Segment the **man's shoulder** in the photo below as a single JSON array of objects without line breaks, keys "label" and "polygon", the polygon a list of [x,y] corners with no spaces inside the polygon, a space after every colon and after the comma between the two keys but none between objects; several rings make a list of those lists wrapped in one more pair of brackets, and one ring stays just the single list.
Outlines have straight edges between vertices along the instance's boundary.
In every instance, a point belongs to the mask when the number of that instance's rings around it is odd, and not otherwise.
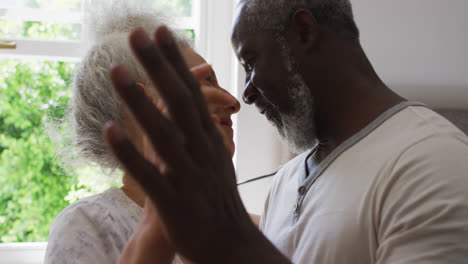
[{"label": "man's shoulder", "polygon": [[393,136],[397,138],[399,136],[403,138],[406,137],[415,141],[420,141],[430,137],[434,137],[442,136],[449,137],[466,138],[465,134],[451,122],[436,112],[426,107],[416,106],[411,106],[400,112],[390,123],[391,127],[389,130],[393,133],[398,132]]},{"label": "man's shoulder", "polygon": [[[461,143],[468,142],[467,136],[451,122],[429,108],[421,106],[411,106],[404,109],[387,120],[379,126],[371,133],[355,145],[350,152],[352,154],[351,159],[364,156],[376,160],[380,158],[383,162],[396,160],[409,150],[420,148],[420,145],[428,144],[434,147],[436,142],[435,138],[444,138],[450,141],[454,140]],[[447,148],[440,143],[438,147]]]},{"label": "man's shoulder", "polygon": [[[468,163],[466,162],[468,159],[468,137],[464,135],[449,133],[434,133],[415,142],[405,148],[399,156],[395,166],[410,167],[415,167],[421,171],[427,172],[432,171],[440,173],[444,171],[462,173],[468,171]],[[446,178],[454,175],[452,173],[448,173],[445,175],[438,175]]]},{"label": "man's shoulder", "polygon": [[415,135],[411,141],[406,142],[407,144],[400,146],[397,154],[392,161],[388,173],[384,174],[382,180],[380,188],[387,194],[390,188],[397,194],[396,197],[405,197],[409,201],[408,197],[419,196],[426,192],[431,192],[431,199],[454,197],[465,199],[462,203],[466,204],[467,198],[465,189],[468,184],[468,162],[468,137],[448,121],[434,113],[427,111],[421,111],[417,108],[415,112],[424,123],[417,127]]}]

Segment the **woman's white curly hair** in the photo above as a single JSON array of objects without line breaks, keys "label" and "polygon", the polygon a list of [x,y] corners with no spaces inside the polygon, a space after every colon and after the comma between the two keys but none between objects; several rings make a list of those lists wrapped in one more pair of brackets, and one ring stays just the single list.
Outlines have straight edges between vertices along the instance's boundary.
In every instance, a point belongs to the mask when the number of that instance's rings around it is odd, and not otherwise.
[{"label": "woman's white curly hair", "polygon": [[[120,64],[125,66],[136,81],[146,85],[150,84],[149,78],[132,53],[128,39],[129,33],[136,28],[142,27],[150,36],[157,27],[163,24],[168,25],[168,17],[151,8],[151,1],[106,0],[99,3],[90,4],[90,10],[86,12],[85,20],[84,41],[83,45],[86,49],[86,54],[76,71],[72,85],[72,98],[67,117],[57,127],[62,127],[62,133],[52,132],[54,126],[48,127],[49,133],[54,141],[61,143],[57,154],[65,167],[76,167],[88,162],[94,163],[105,169],[113,170],[119,168],[119,164],[109,150],[102,136],[102,130],[107,121],[112,121],[122,126],[122,102],[114,90],[109,78],[109,70],[112,65]],[[177,39],[181,46],[190,44],[184,38],[176,34]],[[63,130],[65,123],[68,129]]]}]

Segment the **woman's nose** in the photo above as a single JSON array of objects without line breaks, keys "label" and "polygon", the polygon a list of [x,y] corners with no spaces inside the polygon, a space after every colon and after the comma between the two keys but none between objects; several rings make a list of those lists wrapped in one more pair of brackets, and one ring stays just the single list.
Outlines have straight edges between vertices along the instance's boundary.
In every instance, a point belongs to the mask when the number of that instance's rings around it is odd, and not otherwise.
[{"label": "woman's nose", "polygon": [[231,97],[233,98],[233,103],[228,106],[227,107],[227,108],[230,112],[230,114],[235,114],[239,112],[241,107],[240,104],[240,103],[235,97]]},{"label": "woman's nose", "polygon": [[224,110],[230,114],[235,114],[239,112],[241,107],[240,103],[235,97],[225,90],[224,89],[225,94],[225,98],[223,106]]}]

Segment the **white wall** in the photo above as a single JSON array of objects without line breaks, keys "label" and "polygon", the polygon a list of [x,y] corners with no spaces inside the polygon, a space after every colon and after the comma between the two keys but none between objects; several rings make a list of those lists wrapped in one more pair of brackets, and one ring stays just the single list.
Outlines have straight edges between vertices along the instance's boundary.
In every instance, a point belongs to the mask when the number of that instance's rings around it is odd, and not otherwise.
[{"label": "white wall", "polygon": [[385,1],[365,0],[352,1],[356,19],[362,33],[361,39],[364,48],[379,74],[389,86],[402,95],[414,100],[420,100],[434,107],[441,108],[461,108],[468,109],[468,12],[468,0],[390,0]]}]

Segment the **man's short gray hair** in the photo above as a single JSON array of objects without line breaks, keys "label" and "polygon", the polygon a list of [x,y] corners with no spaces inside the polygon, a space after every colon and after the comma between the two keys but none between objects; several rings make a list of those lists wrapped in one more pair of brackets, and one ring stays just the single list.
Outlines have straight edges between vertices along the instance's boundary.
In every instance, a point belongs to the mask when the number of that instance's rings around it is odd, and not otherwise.
[{"label": "man's short gray hair", "polygon": [[319,24],[329,25],[343,32],[349,33],[354,39],[359,40],[359,30],[355,22],[353,14],[352,7],[350,0],[262,0],[241,0],[245,5],[244,14],[253,28],[261,30],[270,30],[277,34],[283,33],[288,27],[291,16],[293,12],[299,9],[306,9],[311,11]]},{"label": "man's short gray hair", "polygon": [[[135,80],[147,86],[151,83],[146,73],[137,61],[131,50],[128,39],[130,32],[139,27],[143,28],[150,36],[157,27],[163,24],[167,24],[167,18],[141,2],[137,5],[131,1],[115,0],[110,3],[106,1],[102,7],[93,6],[93,11],[88,11],[85,21],[85,40],[86,54],[76,71],[72,85],[72,101],[65,122],[68,126],[67,133],[72,134],[65,136],[73,141],[73,151],[67,146],[58,152],[65,166],[77,166],[84,162],[75,162],[76,154],[86,162],[92,162],[105,169],[116,169],[120,167],[105,143],[102,134],[102,130],[107,121],[112,121],[122,126],[122,102],[114,90],[109,77],[110,66],[119,64],[124,66]],[[177,41],[182,45],[190,45],[183,37],[176,35]],[[74,153],[75,157],[71,158],[69,153]]]}]

